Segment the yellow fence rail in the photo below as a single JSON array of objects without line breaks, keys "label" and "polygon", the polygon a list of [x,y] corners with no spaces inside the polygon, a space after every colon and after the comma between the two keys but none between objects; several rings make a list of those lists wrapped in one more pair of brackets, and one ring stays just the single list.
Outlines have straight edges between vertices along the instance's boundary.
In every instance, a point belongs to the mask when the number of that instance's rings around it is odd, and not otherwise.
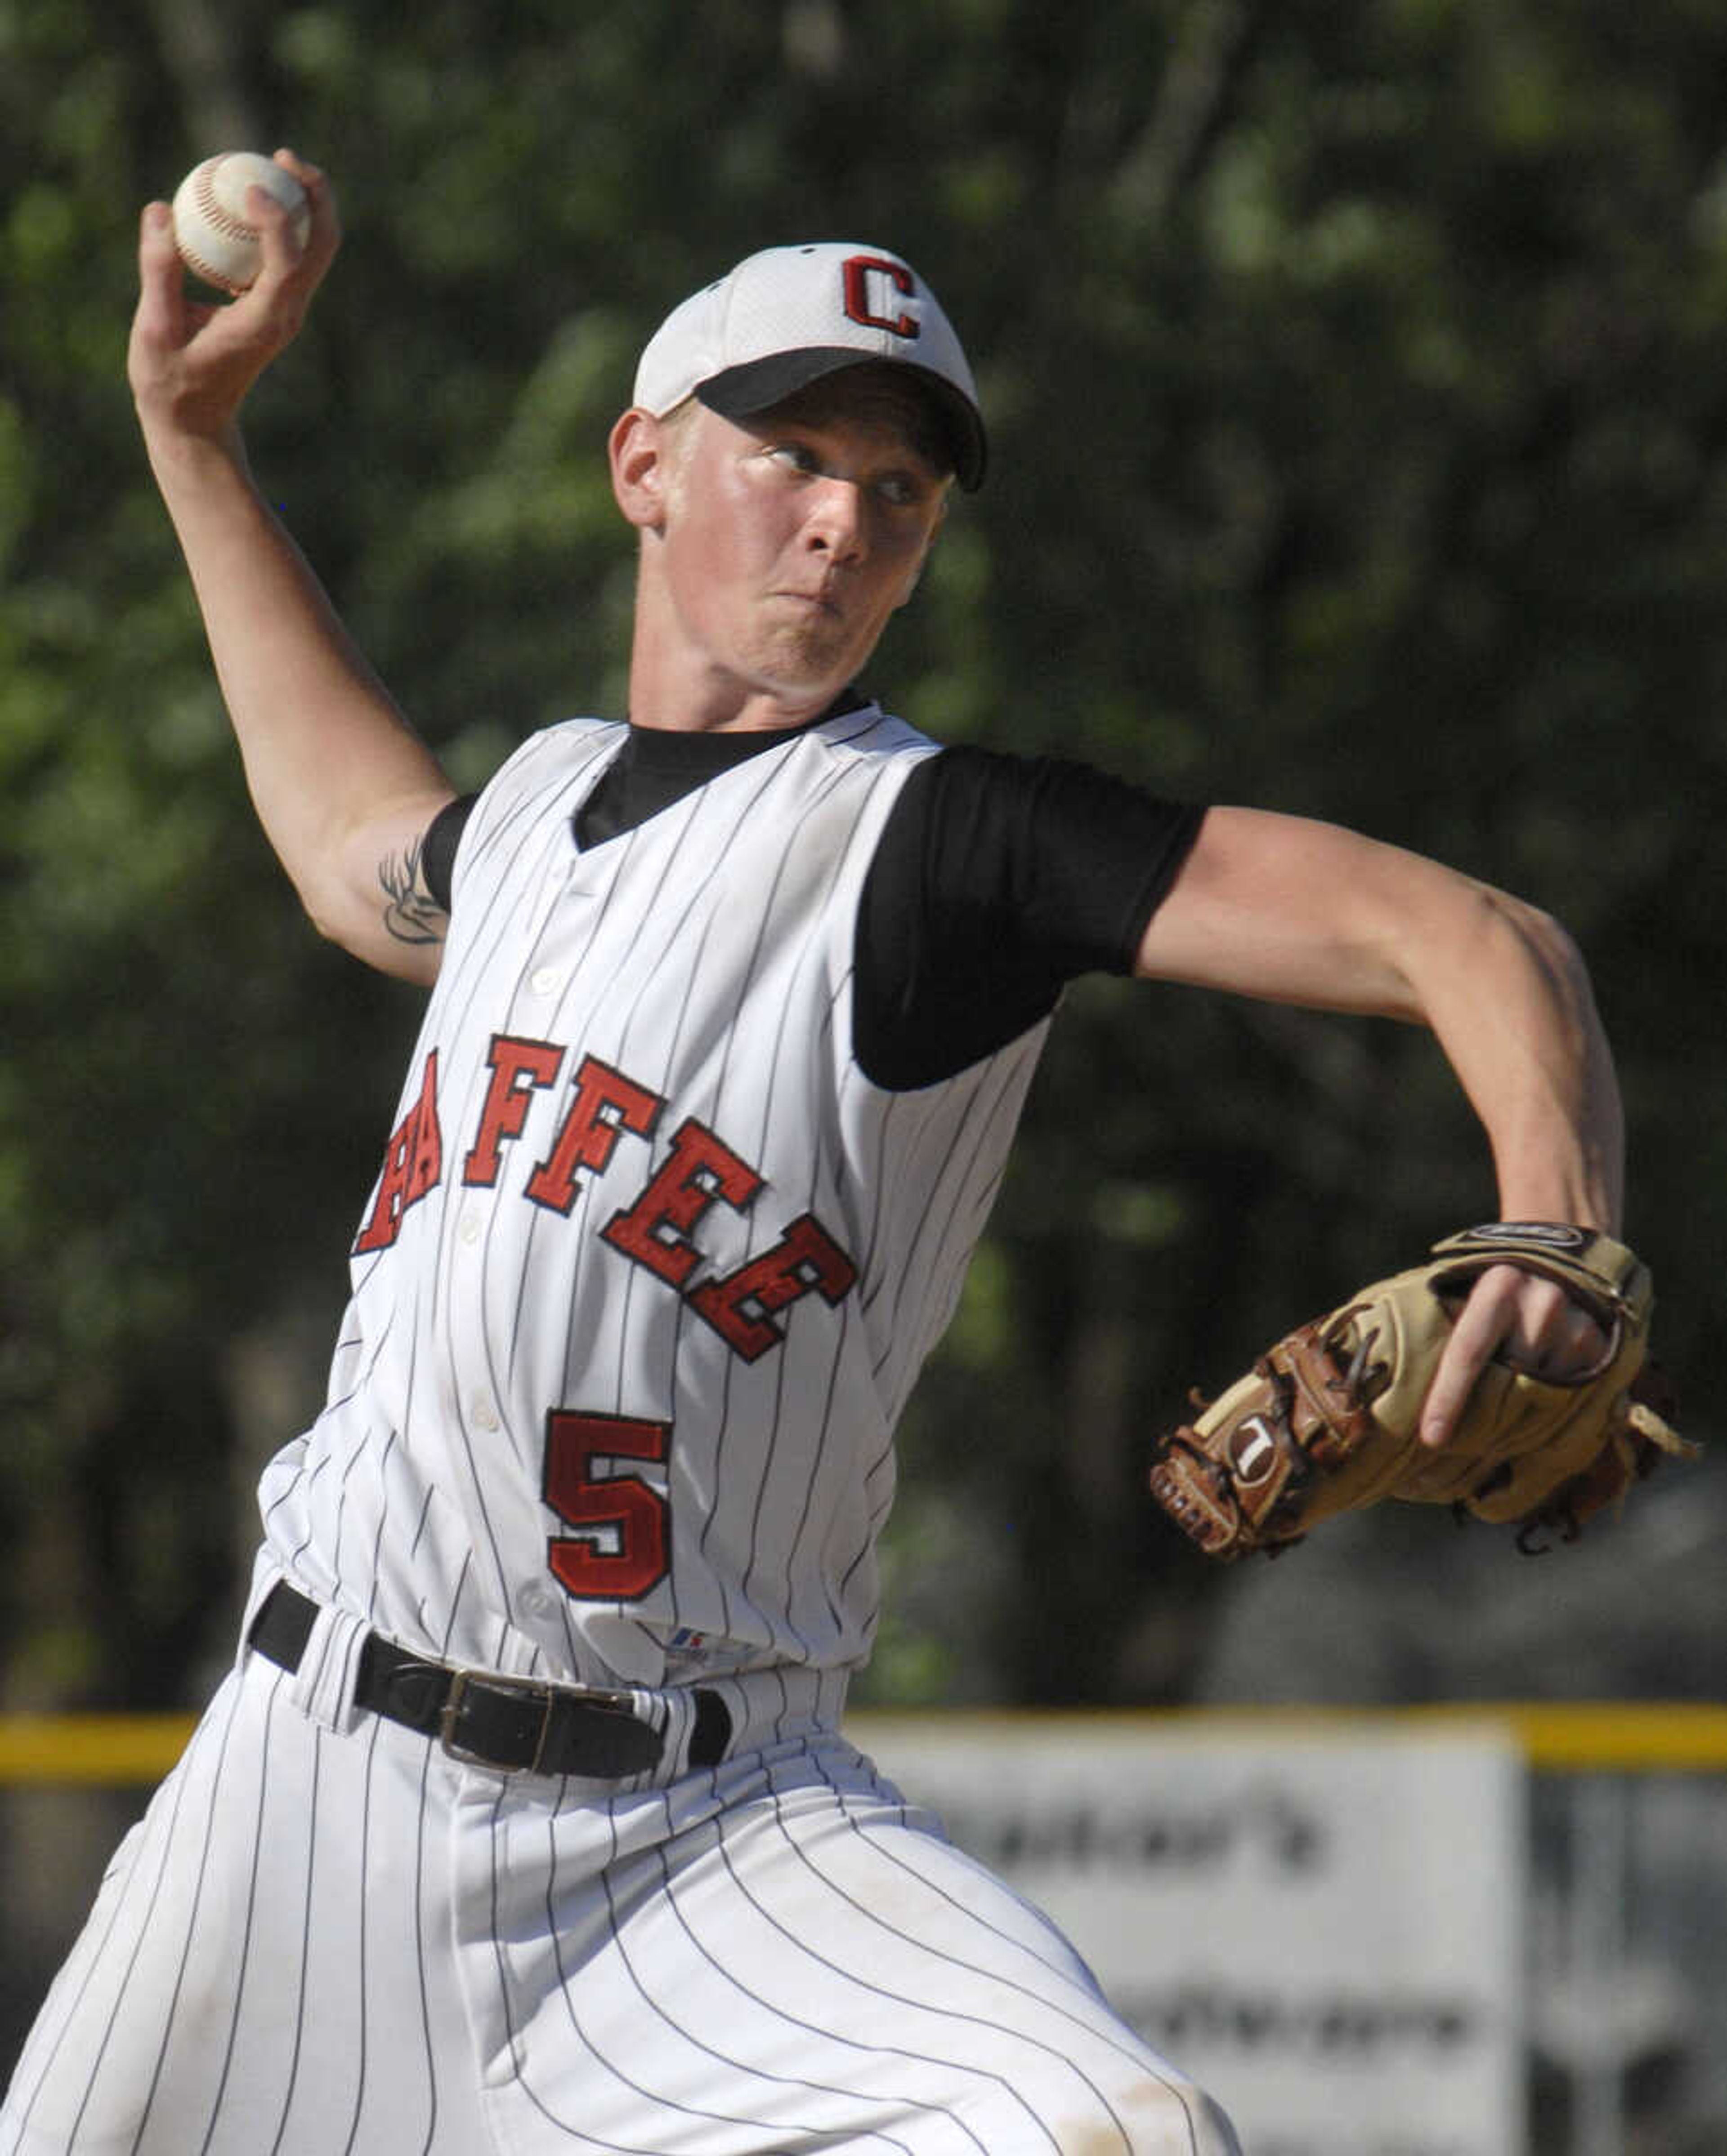
[{"label": "yellow fence rail", "polygon": [[[1632,1773],[1727,1771],[1727,1707],[1683,1703],[1604,1702],[1589,1703],[1473,1702],[1394,1710],[1286,1708],[1159,1710],[1107,1717],[1166,1733],[1190,1728],[1196,1735],[1258,1734],[1279,1726],[1297,1739],[1359,1733],[1376,1727],[1402,1732],[1464,1724],[1508,1728],[1534,1768],[1552,1771]],[[0,1786],[116,1786],[155,1782],[172,1765],[191,1731],[193,1718],[187,1714],[0,1715]],[[999,1717],[980,1713],[970,1718],[1059,1724],[1068,1717],[1041,1714]],[[966,1716],[962,1710],[940,1717],[949,1727]],[[866,1737],[870,1716],[856,1717]]]}]

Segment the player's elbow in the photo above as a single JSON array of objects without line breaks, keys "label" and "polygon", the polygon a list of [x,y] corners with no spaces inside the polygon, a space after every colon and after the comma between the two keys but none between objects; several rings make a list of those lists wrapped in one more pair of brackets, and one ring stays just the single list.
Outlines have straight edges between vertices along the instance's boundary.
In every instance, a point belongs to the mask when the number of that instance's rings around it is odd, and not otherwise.
[{"label": "player's elbow", "polygon": [[1589,1003],[1592,998],[1586,963],[1576,939],[1555,916],[1529,901],[1501,891],[1489,891],[1484,894],[1503,932],[1509,934],[1560,999],[1568,1004]]},{"label": "player's elbow", "polygon": [[1393,927],[1381,949],[1383,962],[1395,986],[1382,1006],[1385,1014],[1446,1031],[1460,1027],[1473,1030],[1483,1021],[1513,1012],[1581,1029],[1594,1024],[1592,992],[1585,961],[1576,941],[1557,918],[1538,906],[1487,885],[1447,874],[1389,916]]},{"label": "player's elbow", "polygon": [[345,916],[341,909],[327,902],[320,894],[302,889],[298,892],[303,915],[312,928],[321,939],[346,949],[352,948],[354,937],[351,917]]},{"label": "player's elbow", "polygon": [[318,936],[378,972],[426,988],[436,979],[442,962],[445,915],[428,906],[404,912],[382,901],[371,906],[356,903],[350,891],[329,892],[301,888],[300,895],[303,913]]},{"label": "player's elbow", "polygon": [[294,860],[285,857],[282,861],[306,921],[321,938],[348,948],[356,932],[357,911],[352,880],[340,861],[330,862],[306,856]]}]

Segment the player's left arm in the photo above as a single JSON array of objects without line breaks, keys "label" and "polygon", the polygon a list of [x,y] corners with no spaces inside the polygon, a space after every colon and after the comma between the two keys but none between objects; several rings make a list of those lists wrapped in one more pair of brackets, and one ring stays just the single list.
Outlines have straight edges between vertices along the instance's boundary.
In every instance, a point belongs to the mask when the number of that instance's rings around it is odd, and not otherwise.
[{"label": "player's left arm", "polygon": [[[1503,1218],[1575,1222],[1619,1235],[1623,1183],[1623,1120],[1613,1061],[1582,959],[1571,937],[1549,914],[1430,860],[1333,825],[1247,808],[1211,809],[1174,881],[1143,933],[1137,974],[1304,1006],[1395,1018],[1431,1028],[1485,1130],[1492,1151]],[[1496,1353],[1555,1377],[1586,1365],[1601,1343],[1588,1316],[1551,1285],[1503,1266],[1483,1276],[1461,1317],[1423,1414],[1423,1435],[1442,1442],[1484,1363]]]}]

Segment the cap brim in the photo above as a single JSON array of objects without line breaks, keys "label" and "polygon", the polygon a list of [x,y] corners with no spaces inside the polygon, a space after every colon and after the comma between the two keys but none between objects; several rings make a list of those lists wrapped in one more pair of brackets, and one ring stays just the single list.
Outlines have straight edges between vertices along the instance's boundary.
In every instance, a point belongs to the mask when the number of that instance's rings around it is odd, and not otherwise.
[{"label": "cap brim", "polygon": [[[807,346],[753,361],[727,369],[696,386],[695,394],[701,402],[726,418],[743,421],[772,408],[815,382],[847,367],[873,363],[872,356],[850,346]],[[909,361],[889,361],[916,377],[918,386],[929,393],[949,445],[953,470],[962,489],[974,492],[982,484],[988,449],[981,418],[969,399],[943,375]]]}]

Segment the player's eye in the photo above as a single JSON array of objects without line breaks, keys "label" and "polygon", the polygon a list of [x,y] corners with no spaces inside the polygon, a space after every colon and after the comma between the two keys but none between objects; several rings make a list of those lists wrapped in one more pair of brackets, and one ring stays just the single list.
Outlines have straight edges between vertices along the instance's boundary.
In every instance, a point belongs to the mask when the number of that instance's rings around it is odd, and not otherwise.
[{"label": "player's eye", "polygon": [[771,459],[790,470],[804,475],[813,475],[820,470],[819,459],[814,449],[807,444],[793,442],[781,442],[770,445],[768,453]]}]

